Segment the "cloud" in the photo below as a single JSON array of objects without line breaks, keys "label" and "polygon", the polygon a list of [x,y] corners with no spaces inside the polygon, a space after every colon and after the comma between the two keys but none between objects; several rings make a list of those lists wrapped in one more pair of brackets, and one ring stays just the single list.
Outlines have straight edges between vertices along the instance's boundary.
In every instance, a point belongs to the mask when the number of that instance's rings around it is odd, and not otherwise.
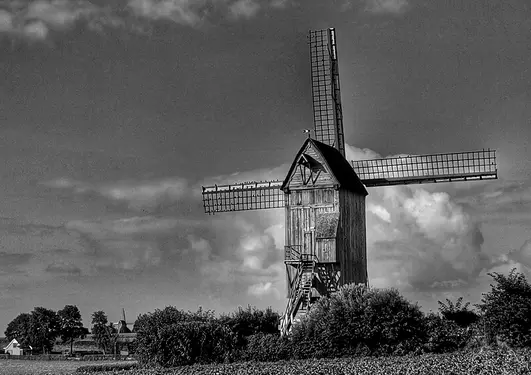
[{"label": "cloud", "polygon": [[29,253],[16,253],[0,252],[0,274],[6,274],[15,272],[19,272],[19,267],[28,263],[33,258],[33,254]]},{"label": "cloud", "polygon": [[364,7],[364,11],[375,14],[402,14],[408,9],[409,5],[409,0],[343,0],[339,8],[343,11],[350,9],[360,4]]},{"label": "cloud", "polygon": [[249,286],[248,290],[248,294],[253,295],[259,297],[269,294],[273,294],[274,295],[278,298],[280,294],[278,290],[275,288],[271,282],[267,282],[265,283],[260,283]]},{"label": "cloud", "polygon": [[186,180],[179,178],[170,178],[154,180],[140,181],[123,181],[101,184],[92,184],[65,178],[59,178],[51,181],[44,182],[43,185],[53,188],[60,189],[67,189],[72,191],[76,194],[86,194],[93,193],[105,198],[115,204],[125,204],[129,209],[137,211],[155,210],[161,208],[173,206],[187,196],[190,192]]},{"label": "cloud", "polygon": [[383,13],[400,14],[404,12],[407,8],[409,4],[407,0],[366,0],[366,11],[373,13]]},{"label": "cloud", "polygon": [[251,18],[257,15],[261,9],[281,9],[286,7],[290,0],[274,0],[270,1],[248,0],[128,0],[128,6],[132,11],[137,16],[152,20],[164,20],[187,26],[196,27],[200,26],[208,22],[217,17],[228,18],[234,20]]},{"label": "cloud", "polygon": [[53,274],[62,275],[80,275],[81,273],[81,269],[77,266],[74,264],[66,262],[64,262],[58,261],[60,262],[55,262],[50,264],[46,267],[45,271]]},{"label": "cloud", "polygon": [[181,0],[129,0],[128,5],[136,15],[150,19],[157,20],[168,20],[180,24],[192,26],[196,26],[202,21],[207,9],[207,1]]},{"label": "cloud", "polygon": [[151,216],[144,216],[100,221],[78,220],[70,221],[65,224],[65,229],[79,234],[85,248],[85,254],[95,268],[114,268],[124,270],[139,270],[160,264],[163,256],[163,244],[166,239],[173,237],[177,231],[191,223],[171,218],[159,218]]},{"label": "cloud", "polygon": [[89,25],[94,24],[98,19],[102,19],[109,16],[107,7],[98,7],[89,1],[81,0],[76,1],[60,0],[38,0],[36,1],[16,1],[6,2],[3,4],[6,8],[0,11],[0,32],[6,33],[10,35],[37,40],[42,40],[46,39],[52,30],[64,30],[72,28],[79,21],[84,21]]},{"label": "cloud", "polygon": [[0,10],[0,32],[8,32],[12,30],[13,28],[13,15],[9,12],[5,10],[1,9]]},{"label": "cloud", "polygon": [[261,7],[255,0],[237,0],[229,6],[229,12],[233,17],[238,18],[250,18],[257,14]]},{"label": "cloud", "polygon": [[30,2],[25,13],[25,18],[30,20],[32,19],[39,20],[43,23],[52,27],[57,27],[59,28],[72,26],[78,20],[89,17],[99,11],[91,3],[82,1],[54,0],[40,0],[36,1]]}]

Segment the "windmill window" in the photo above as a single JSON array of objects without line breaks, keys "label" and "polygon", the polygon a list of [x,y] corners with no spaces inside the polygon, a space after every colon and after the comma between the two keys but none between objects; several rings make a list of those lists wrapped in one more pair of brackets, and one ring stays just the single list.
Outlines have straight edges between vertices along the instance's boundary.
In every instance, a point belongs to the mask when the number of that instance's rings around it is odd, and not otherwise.
[{"label": "windmill window", "polygon": [[315,233],[316,239],[327,238],[335,238],[336,236],[339,218],[339,212],[328,212],[326,213],[322,213],[317,215],[316,220]]},{"label": "windmill window", "polygon": [[310,170],[315,173],[321,171],[325,171],[325,169],[322,164],[309,155],[307,154],[302,154],[298,162],[298,164],[302,165]]}]

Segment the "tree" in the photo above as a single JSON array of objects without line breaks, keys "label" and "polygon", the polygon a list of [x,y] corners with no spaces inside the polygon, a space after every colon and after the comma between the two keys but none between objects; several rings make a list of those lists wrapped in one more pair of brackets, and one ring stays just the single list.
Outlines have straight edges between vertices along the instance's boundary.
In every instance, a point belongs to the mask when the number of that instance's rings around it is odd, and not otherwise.
[{"label": "tree", "polygon": [[42,352],[45,353],[50,352],[53,347],[54,341],[59,334],[60,326],[60,321],[55,311],[41,307],[35,307],[33,311],[31,312],[29,328],[29,343],[34,349],[39,350],[42,348]]},{"label": "tree", "polygon": [[467,309],[470,304],[468,301],[463,307],[462,303],[463,297],[459,297],[456,303],[454,305],[447,297],[446,300],[448,304],[446,306],[442,301],[438,301],[439,306],[439,310],[443,318],[455,322],[459,327],[464,328],[468,327],[479,320],[479,316],[473,311]]},{"label": "tree", "polygon": [[481,312],[487,338],[489,343],[493,343],[497,335],[511,346],[520,347],[531,346],[531,286],[527,281],[524,275],[518,272],[513,268],[508,276],[497,273],[488,273],[495,281],[497,285],[491,285],[491,291],[483,295],[481,303],[476,306]]},{"label": "tree", "polygon": [[80,312],[77,306],[71,305],[67,305],[61,310],[59,310],[57,314],[60,320],[60,332],[61,338],[63,342],[70,342],[70,354],[73,355],[73,343],[75,339],[82,336],[85,332],[84,328],[82,324],[82,320]]},{"label": "tree", "polygon": [[108,352],[112,345],[110,332],[108,324],[108,319],[105,313],[101,310],[93,313],[92,316],[92,333],[97,346],[102,350],[105,355]]},{"label": "tree", "polygon": [[10,340],[15,339],[23,346],[29,345],[29,334],[31,314],[27,313],[23,313],[19,315],[9,323],[4,333],[6,337]]}]

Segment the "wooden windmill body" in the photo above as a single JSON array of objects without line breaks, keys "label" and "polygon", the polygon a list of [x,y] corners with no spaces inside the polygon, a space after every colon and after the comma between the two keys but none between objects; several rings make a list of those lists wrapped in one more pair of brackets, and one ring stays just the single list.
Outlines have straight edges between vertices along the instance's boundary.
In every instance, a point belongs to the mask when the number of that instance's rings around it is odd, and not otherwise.
[{"label": "wooden windmill body", "polygon": [[281,334],[289,333],[294,322],[307,313],[311,305],[318,297],[330,295],[342,285],[352,283],[368,285],[367,265],[365,207],[366,187],[491,179],[497,179],[495,151],[490,150],[355,161],[349,163],[346,159],[340,98],[339,78],[335,29],[327,29],[309,32],[314,118],[314,139],[308,137],[297,154],[284,181],[252,182],[203,187],[203,202],[206,213],[279,208],[285,208],[285,242],[284,261],[286,268],[288,302],[280,326]]}]

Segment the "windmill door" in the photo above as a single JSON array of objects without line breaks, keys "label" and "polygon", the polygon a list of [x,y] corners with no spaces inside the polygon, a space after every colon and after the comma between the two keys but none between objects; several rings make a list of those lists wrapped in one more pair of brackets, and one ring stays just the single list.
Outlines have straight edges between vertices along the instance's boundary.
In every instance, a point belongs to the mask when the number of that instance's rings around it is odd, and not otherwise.
[{"label": "windmill door", "polygon": [[302,224],[300,229],[302,233],[303,245],[302,253],[309,255],[314,255],[314,247],[313,242],[314,236],[313,231],[314,233],[314,209],[310,207],[302,207]]},{"label": "windmill door", "polygon": [[308,231],[304,231],[304,237],[303,254],[314,255],[313,242],[313,231],[311,230],[306,230]]}]

